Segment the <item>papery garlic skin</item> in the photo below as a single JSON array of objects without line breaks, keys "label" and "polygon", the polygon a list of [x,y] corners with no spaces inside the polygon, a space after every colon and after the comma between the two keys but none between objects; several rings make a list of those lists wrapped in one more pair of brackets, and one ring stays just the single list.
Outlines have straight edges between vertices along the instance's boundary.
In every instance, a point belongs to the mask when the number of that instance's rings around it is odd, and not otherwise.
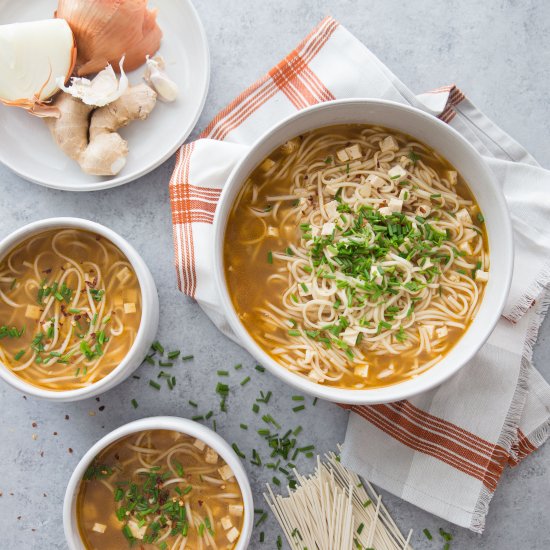
[{"label": "papery garlic skin", "polygon": [[65,86],[62,81],[58,81],[58,86],[65,92],[76,98],[81,99],[83,103],[93,106],[101,107],[111,103],[121,97],[128,87],[128,79],[123,69],[124,59],[124,55],[119,62],[120,76],[120,81],[110,63],[91,80],[86,78],[72,77],[70,86]]},{"label": "papery garlic skin", "polygon": [[160,56],[155,56],[153,59],[147,56],[146,67],[143,77],[146,83],[156,91],[160,100],[167,102],[174,102],[179,93],[179,89],[176,83],[168,77],[165,71],[165,64],[164,59]]}]

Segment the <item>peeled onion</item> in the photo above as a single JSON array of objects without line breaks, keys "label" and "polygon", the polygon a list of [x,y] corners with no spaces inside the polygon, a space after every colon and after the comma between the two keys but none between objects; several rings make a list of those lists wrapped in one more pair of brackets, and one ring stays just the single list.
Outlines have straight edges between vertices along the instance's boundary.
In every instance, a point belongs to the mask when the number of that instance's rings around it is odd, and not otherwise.
[{"label": "peeled onion", "polygon": [[44,103],[59,90],[57,80],[66,81],[72,72],[76,57],[76,51],[73,34],[67,22],[61,19],[51,19],[39,21],[9,24],[0,26],[0,101],[6,105],[19,106],[38,116],[56,116],[56,109]]},{"label": "peeled onion", "polygon": [[132,71],[145,63],[147,55],[153,55],[159,48],[162,35],[156,21],[156,10],[147,10],[147,0],[59,0],[55,16],[66,19],[75,35],[78,51],[76,71],[79,77],[98,72],[110,63],[115,69],[121,57],[125,55],[125,71]]}]

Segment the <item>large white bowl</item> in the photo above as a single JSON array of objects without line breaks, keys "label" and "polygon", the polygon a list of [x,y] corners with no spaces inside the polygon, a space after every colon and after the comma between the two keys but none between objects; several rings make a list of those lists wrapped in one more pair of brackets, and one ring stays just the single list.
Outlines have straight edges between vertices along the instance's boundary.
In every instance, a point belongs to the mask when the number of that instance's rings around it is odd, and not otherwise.
[{"label": "large white bowl", "polygon": [[176,431],[199,439],[215,450],[232,469],[242,493],[244,504],[244,518],[243,527],[235,550],[245,550],[251,537],[254,513],[252,491],[244,467],[234,451],[222,437],[208,428],[191,420],[174,417],[152,417],[134,421],[122,426],[106,435],[90,448],[77,465],[69,481],[65,495],[63,509],[63,519],[65,535],[70,550],[85,550],[80,535],[77,522],[76,509],[77,497],[80,483],[86,470],[95,457],[106,447],[121,438],[136,432],[159,429]]},{"label": "large white bowl", "polygon": [[79,218],[60,217],[41,220],[26,225],[12,233],[0,242],[0,260],[16,246],[30,236],[54,229],[71,228],[86,230],[101,235],[117,246],[131,263],[140,284],[142,308],[140,325],[134,343],[120,364],[106,376],[88,387],[64,391],[49,390],[32,385],[16,375],[0,361],[0,378],[23,393],[52,401],[63,402],[76,401],[96,396],[110,389],[124,380],[142,363],[155,337],[159,322],[159,304],[157,290],[152,276],[146,264],[139,254],[126,240],[109,228],[91,221]]},{"label": "large white bowl", "polygon": [[[216,284],[221,297],[224,313],[236,335],[252,355],[274,374],[289,384],[306,393],[335,402],[351,404],[371,404],[398,401],[431,389],[449,378],[468,362],[487,340],[500,316],[510,287],[513,265],[513,243],[511,223],[505,199],[493,175],[476,150],[455,130],[438,119],[417,109],[390,101],[369,99],[346,99],[320,104],[301,111],[278,124],[261,137],[233,170],[221,194],[214,219],[214,268]],[[470,327],[461,339],[440,362],[415,378],[386,387],[362,390],[343,389],[317,384],[289,371],[274,360],[256,343],[240,321],[231,301],[224,272],[223,248],[226,225],[232,205],[243,183],[255,167],[277,147],[289,139],[311,130],[335,124],[371,124],[380,125],[406,133],[429,145],[451,162],[466,180],[484,214],[490,248],[490,275],[481,306]]]},{"label": "large white bowl", "polygon": [[[157,19],[163,35],[159,52],[165,59],[169,76],[176,82],[179,88],[179,96],[174,103],[158,102],[150,116],[144,121],[136,121],[121,129],[120,134],[128,141],[129,151],[126,165],[118,175],[106,177],[94,176],[83,173],[78,164],[62,152],[54,142],[44,122],[18,108],[0,105],[0,161],[25,179],[47,187],[71,191],[91,191],[115,187],[132,181],[146,174],[168,159],[184,141],[195,126],[206,100],[210,75],[210,60],[207,38],[198,14],[190,0],[149,0],[148,7],[158,9]],[[51,18],[57,6],[59,0],[26,0],[22,1],[0,0],[0,24]],[[129,73],[130,84],[134,85],[142,82],[143,66]]]}]

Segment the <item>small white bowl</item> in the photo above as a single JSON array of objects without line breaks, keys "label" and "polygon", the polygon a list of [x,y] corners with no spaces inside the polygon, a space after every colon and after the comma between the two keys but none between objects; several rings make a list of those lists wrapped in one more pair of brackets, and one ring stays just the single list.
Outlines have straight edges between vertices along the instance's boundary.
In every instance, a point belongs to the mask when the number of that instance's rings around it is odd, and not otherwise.
[{"label": "small white bowl", "polygon": [[136,274],[140,285],[142,308],[140,325],[134,343],[120,364],[102,379],[85,388],[63,391],[48,390],[28,383],[11,371],[7,366],[0,362],[0,378],[23,393],[51,401],[63,402],[76,401],[96,396],[114,387],[125,379],[141,365],[156,335],[159,322],[159,304],[156,286],[147,265],[135,249],[122,237],[107,227],[85,219],[68,217],[45,219],[28,224],[15,231],[0,242],[0,259],[4,258],[7,253],[24,240],[33,235],[57,228],[76,228],[99,234],[110,241],[119,248],[131,264]]},{"label": "small white bowl", "polygon": [[[222,192],[217,206],[214,223],[214,277],[221,297],[224,313],[233,331],[251,354],[275,375],[301,391],[332,402],[363,405],[398,401],[426,391],[440,384],[458,372],[484,344],[494,328],[503,310],[511,282],[513,266],[513,240],[511,223],[507,206],[500,187],[479,153],[453,128],[433,116],[412,107],[390,101],[370,99],[348,99],[324,103],[305,109],[287,118],[269,130],[253,144],[250,150],[233,170]],[[488,235],[490,255],[490,275],[483,299],[477,314],[465,334],[441,361],[415,378],[386,387],[361,390],[344,389],[317,384],[288,370],[280,365],[261,348],[247,331],[237,315],[227,288],[224,267],[224,242],[227,220],[235,199],[245,180],[256,166],[276,148],[288,140],[311,130],[337,124],[367,124],[380,125],[408,134],[430,146],[445,157],[461,174],[474,194],[484,216]]]},{"label": "small white bowl", "polygon": [[107,434],[88,450],[76,467],[69,481],[64,498],[63,513],[64,532],[70,550],[86,550],[81,540],[77,522],[76,509],[77,497],[80,483],[86,470],[95,457],[106,447],[116,441],[130,434],[146,430],[173,430],[199,439],[215,450],[232,469],[242,493],[244,504],[244,521],[240,536],[235,550],[243,550],[247,548],[252,533],[254,510],[252,491],[244,467],[234,451],[224,439],[212,430],[196,422],[183,418],[163,416],[146,418],[134,421],[124,425]]}]

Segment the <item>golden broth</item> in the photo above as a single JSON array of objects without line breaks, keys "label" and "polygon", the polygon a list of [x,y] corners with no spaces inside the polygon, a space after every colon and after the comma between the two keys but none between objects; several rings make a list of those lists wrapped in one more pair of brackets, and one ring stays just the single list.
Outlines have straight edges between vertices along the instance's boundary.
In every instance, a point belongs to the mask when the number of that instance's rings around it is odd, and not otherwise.
[{"label": "golden broth", "polygon": [[99,235],[79,229],[54,229],[30,237],[11,250],[0,263],[0,359],[12,372],[25,381],[41,388],[58,391],[82,388],[100,380],[118,366],[130,349],[135,339],[141,321],[141,292],[136,274],[125,256],[114,244]]},{"label": "golden broth", "polygon": [[232,301],[240,320],[259,345],[278,363],[316,382],[351,389],[373,388],[394,384],[417,375],[439,361],[463,335],[478,309],[488,276],[489,256],[483,217],[468,186],[450,164],[430,148],[410,137],[386,128],[358,125],[338,125],[306,133],[278,148],[252,172],[235,201],[227,223],[224,245],[225,276]]},{"label": "golden broth", "polygon": [[193,549],[206,548],[231,549],[236,546],[243,526],[244,506],[241,490],[230,468],[216,452],[201,441],[175,431],[163,430],[150,430],[136,433],[118,440],[99,453],[87,471],[80,485],[77,501],[77,519],[82,539],[87,549],[118,550],[132,546],[145,550],[163,548],[182,548]]}]

